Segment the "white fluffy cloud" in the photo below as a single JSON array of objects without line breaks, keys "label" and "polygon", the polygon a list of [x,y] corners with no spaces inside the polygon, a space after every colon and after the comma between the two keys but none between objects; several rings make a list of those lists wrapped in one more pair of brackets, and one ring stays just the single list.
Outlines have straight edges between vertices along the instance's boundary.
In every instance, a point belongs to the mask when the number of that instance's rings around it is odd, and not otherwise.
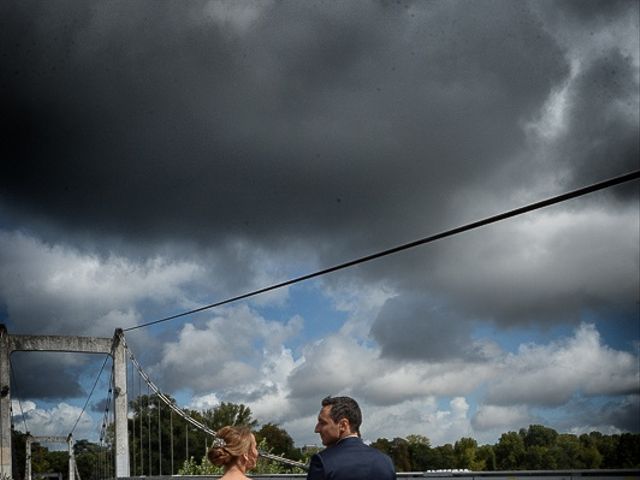
[{"label": "white fluffy cloud", "polygon": [[337,335],[333,335],[306,347],[303,354],[304,360],[291,374],[289,381],[293,398],[306,399],[318,399],[328,395],[334,395],[341,391],[350,390],[365,378],[369,378],[375,369],[377,352],[373,348],[369,348],[351,339]]},{"label": "white fluffy cloud", "polygon": [[220,404],[221,402],[218,397],[215,393],[210,393],[203,395],[197,395],[193,396],[187,408],[191,409],[195,409],[201,411],[205,411],[214,408]]},{"label": "white fluffy cloud", "polygon": [[469,419],[469,405],[465,397],[459,396],[450,399],[446,406],[439,407],[434,397],[426,397],[422,399],[409,401],[394,409],[390,413],[389,409],[364,407],[365,426],[363,435],[373,442],[378,437],[392,438],[397,437],[405,437],[411,434],[418,434],[426,436],[431,441],[432,445],[439,445],[450,442],[461,437],[471,435],[472,431]]},{"label": "white fluffy cloud", "polygon": [[[253,417],[260,423],[281,423],[289,421],[293,417],[297,417],[297,413],[289,398],[289,391],[286,380],[291,371],[296,367],[296,362],[293,358],[291,351],[286,349],[281,349],[280,351],[266,352],[259,371],[259,377],[254,381],[244,381],[241,377],[233,386],[231,396],[241,402],[250,404]],[[216,407],[222,401],[215,392],[194,396],[189,407],[203,410]]]},{"label": "white fluffy cloud", "polygon": [[473,427],[479,431],[497,429],[505,432],[514,426],[524,426],[531,423],[532,417],[527,408],[523,406],[508,406],[484,405],[479,407],[473,418],[472,423]]},{"label": "white fluffy cloud", "polygon": [[616,308],[638,297],[638,248],[640,221],[636,208],[627,208],[611,213],[594,206],[571,212],[540,212],[528,217],[497,225],[490,231],[478,231],[464,237],[454,239],[441,249],[436,268],[429,275],[435,277],[432,283],[454,300],[452,307],[459,304],[475,316],[493,319],[502,324],[552,323],[559,319],[575,322],[585,307],[599,308],[605,306]]},{"label": "white fluffy cloud", "polygon": [[66,332],[111,336],[115,327],[127,327],[137,322],[138,315],[134,309],[136,302],[147,300],[161,303],[168,300],[181,302],[184,297],[182,286],[198,278],[202,271],[198,264],[172,261],[158,257],[138,262],[123,256],[112,255],[105,257],[58,245],[50,245],[25,233],[0,231],[0,293],[12,318],[19,319],[19,324],[39,333]]},{"label": "white fluffy cloud", "polygon": [[272,355],[282,353],[281,345],[301,329],[303,322],[299,316],[295,316],[284,323],[266,320],[245,305],[220,310],[217,315],[205,323],[204,327],[197,327],[190,323],[185,324],[179,333],[175,342],[169,342],[164,345],[162,360],[149,371],[158,372],[164,389],[175,389],[187,388],[197,393],[211,391],[247,391],[251,385],[258,385],[261,381],[261,370],[271,371],[276,375],[280,368],[278,359]]},{"label": "white fluffy cloud", "polygon": [[[602,344],[598,331],[592,324],[581,324],[572,336],[544,344],[523,344],[516,353],[508,354],[494,349],[494,357],[483,362],[451,362],[447,363],[397,362],[379,357],[376,349],[338,337],[331,337],[315,345],[308,347],[304,357],[289,378],[292,395],[312,407],[304,410],[307,416],[285,422],[308,442],[313,440],[306,429],[315,422],[313,414],[325,394],[351,394],[362,403],[371,436],[419,433],[428,436],[433,442],[452,441],[459,435],[468,435],[494,442],[494,437],[505,431],[527,427],[530,423],[543,421],[544,412],[578,410],[572,402],[572,397],[585,395],[604,397],[623,393],[638,394],[639,374],[637,367],[638,358],[631,353],[615,350]],[[465,397],[486,391],[486,397],[475,411],[471,411]],[[450,398],[450,409],[437,409],[435,398]],[[620,416],[633,407],[611,405],[611,409]],[[543,408],[534,413],[530,410],[537,406]],[[613,423],[606,423],[607,429],[611,431]]]},{"label": "white fluffy cloud", "polygon": [[435,395],[445,397],[467,395],[493,376],[491,371],[493,365],[486,363],[479,364],[456,362],[433,364],[424,364],[420,363],[404,365],[396,364],[386,366],[381,361],[379,366],[373,370],[379,373],[368,380],[358,391],[362,392],[370,402],[385,405],[391,405],[409,399]]},{"label": "white fluffy cloud", "polygon": [[614,350],[602,344],[598,331],[590,324],[582,324],[571,338],[555,341],[547,345],[522,345],[517,354],[509,354],[502,363],[496,364],[495,378],[488,389],[487,399],[489,403],[499,405],[527,404],[532,405],[557,406],[568,402],[573,395],[580,393],[588,396],[601,395],[612,395],[626,393],[638,393],[640,382],[640,373],[638,369],[638,358],[630,353]]},{"label": "white fluffy cloud", "polygon": [[[49,408],[42,408],[32,401],[22,401],[12,400],[12,408],[15,414],[20,413],[19,417],[14,419],[17,428],[21,430],[26,423],[28,431],[37,436],[57,436],[66,437],[74,427],[73,437],[77,439],[95,438],[98,426],[87,412],[83,413],[81,408],[62,402]],[[59,449],[59,445],[53,449]]]}]

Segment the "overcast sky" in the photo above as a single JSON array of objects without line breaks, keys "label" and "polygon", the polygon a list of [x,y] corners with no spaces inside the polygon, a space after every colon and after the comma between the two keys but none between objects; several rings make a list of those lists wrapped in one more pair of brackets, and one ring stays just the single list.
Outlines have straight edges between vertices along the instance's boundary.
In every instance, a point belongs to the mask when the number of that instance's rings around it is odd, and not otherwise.
[{"label": "overcast sky", "polygon": [[[639,1],[259,1],[8,1],[0,2],[1,171],[0,176],[0,319],[11,333],[112,336],[116,327],[130,328],[429,235],[639,168]],[[572,433],[640,431],[639,188],[636,181],[260,296],[165,323],[126,332],[127,341],[156,384],[186,407],[208,409],[221,401],[244,402],[261,423],[279,423],[299,445],[319,442],[313,430],[321,397],[342,394],[354,396],[364,409],[363,437],[368,440],[422,434],[436,446],[468,435],[483,443],[495,443],[501,433],[537,423]],[[12,357],[15,425],[37,435],[66,435],[72,429],[103,360],[71,354],[16,353]],[[96,391],[74,437],[96,439],[106,387]]]}]

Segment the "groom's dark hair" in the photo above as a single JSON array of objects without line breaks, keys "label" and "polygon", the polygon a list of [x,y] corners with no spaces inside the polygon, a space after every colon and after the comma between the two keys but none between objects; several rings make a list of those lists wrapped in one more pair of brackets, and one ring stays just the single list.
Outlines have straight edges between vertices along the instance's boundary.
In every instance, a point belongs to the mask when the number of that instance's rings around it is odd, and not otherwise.
[{"label": "groom's dark hair", "polygon": [[362,414],[358,403],[352,398],[345,396],[335,397],[327,396],[322,401],[322,407],[331,406],[329,416],[336,423],[343,418],[347,418],[352,433],[356,433],[360,436],[360,428],[362,421]]}]

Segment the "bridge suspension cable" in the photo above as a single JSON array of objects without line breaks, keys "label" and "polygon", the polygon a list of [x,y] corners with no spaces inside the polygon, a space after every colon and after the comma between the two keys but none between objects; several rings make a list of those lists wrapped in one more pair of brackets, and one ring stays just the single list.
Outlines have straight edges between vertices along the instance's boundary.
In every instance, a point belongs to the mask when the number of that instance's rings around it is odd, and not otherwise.
[{"label": "bridge suspension cable", "polygon": [[[16,394],[16,399],[20,410],[20,414],[24,425],[25,431],[24,433],[27,434],[29,431],[26,419],[20,398]],[[12,379],[11,381],[13,385],[15,390],[19,390],[13,365],[10,357],[9,360],[10,374]],[[11,405],[12,419],[12,427],[13,425],[13,408]]]},{"label": "bridge suspension cable", "polygon": [[148,436],[147,434],[148,446],[148,457],[149,475],[152,475],[152,463],[151,459],[152,457],[151,448],[151,406],[150,399],[151,401],[150,389],[150,385],[151,384],[147,383],[147,430]]},{"label": "bridge suspension cable", "polygon": [[279,283],[213,303],[181,313],[122,329],[126,332],[165,322],[200,312],[287,286],[370,261],[448,237],[536,210],[630,181],[640,179],[640,169],[631,172],[540,201],[489,217],[433,235],[368,255]]},{"label": "bridge suspension cable", "polygon": [[100,478],[111,478],[113,475],[113,467],[114,463],[113,454],[113,448],[109,445],[108,438],[108,426],[114,423],[112,417],[114,409],[111,408],[113,402],[114,380],[114,372],[112,367],[109,383],[109,386],[101,425],[100,426],[100,435],[99,439],[101,467],[102,477]]},{"label": "bridge suspension cable", "polygon": [[[214,438],[218,438],[217,433],[204,424],[190,416],[180,408],[164,394],[159,389],[144,370],[127,344],[123,334],[120,339],[131,361],[141,378],[145,381],[147,385],[156,395],[170,410],[180,416],[184,421]],[[307,469],[307,465],[303,463],[275,455],[259,450],[258,452],[261,457],[274,461],[296,467]],[[189,458],[187,451],[187,459]]]},{"label": "bridge suspension cable", "polygon": [[[134,418],[131,423],[132,427],[132,436],[131,447],[132,451],[131,458],[132,465],[131,466],[131,473],[134,477],[136,474],[136,445],[135,440],[136,436],[135,431],[136,423]],[[135,399],[134,384],[133,378],[134,378],[133,364],[129,364],[131,368],[130,372],[127,376],[127,391],[132,393]],[[127,409],[127,418],[129,412]]]},{"label": "bridge suspension cable", "polygon": [[[4,436],[0,434],[0,465],[5,465],[5,458],[3,458],[3,455],[7,449],[4,443]],[[9,356],[9,370],[12,383],[17,390],[16,376]],[[19,397],[16,395],[22,419],[24,424],[25,430],[25,434],[29,432],[27,425],[26,420]],[[9,413],[10,431],[12,431],[14,426],[13,421],[13,406],[9,403]],[[7,395],[9,387],[2,386],[2,395]],[[4,416],[0,416],[0,428],[5,426],[2,424]],[[11,461],[9,458],[9,464]]]},{"label": "bridge suspension cable", "polygon": [[73,434],[79,422],[83,415],[94,392],[98,382],[101,377],[103,371],[108,359],[109,359],[109,355],[105,355],[105,358],[100,369],[96,378],[89,394],[79,415],[72,428],[69,435]]}]

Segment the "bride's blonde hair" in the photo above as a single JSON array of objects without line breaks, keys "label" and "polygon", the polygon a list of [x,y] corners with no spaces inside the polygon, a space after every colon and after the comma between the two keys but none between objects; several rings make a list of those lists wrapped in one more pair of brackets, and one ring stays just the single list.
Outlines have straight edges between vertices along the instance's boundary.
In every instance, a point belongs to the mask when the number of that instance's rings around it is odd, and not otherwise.
[{"label": "bride's blonde hair", "polygon": [[217,438],[214,442],[214,446],[209,449],[207,453],[207,457],[210,462],[215,465],[226,467],[233,465],[242,456],[249,453],[251,447],[252,437],[252,433],[249,427],[243,426],[225,426],[217,432]]}]

